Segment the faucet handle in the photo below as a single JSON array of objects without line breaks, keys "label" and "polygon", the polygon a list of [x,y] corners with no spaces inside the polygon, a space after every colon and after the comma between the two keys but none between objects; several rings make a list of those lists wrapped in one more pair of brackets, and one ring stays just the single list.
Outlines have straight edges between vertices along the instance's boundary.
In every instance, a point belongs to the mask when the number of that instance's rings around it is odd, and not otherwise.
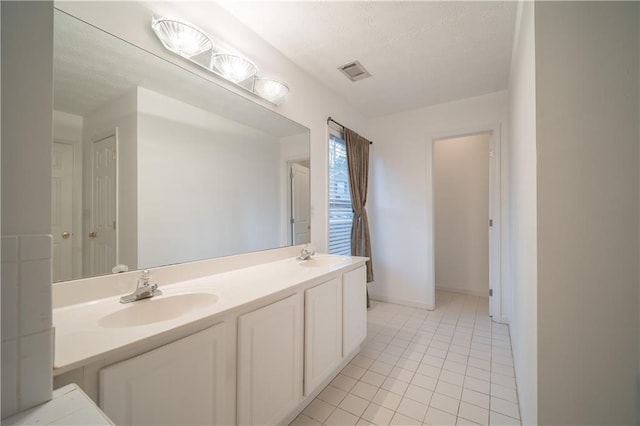
[{"label": "faucet handle", "polygon": [[143,284],[144,285],[148,285],[148,284],[151,279],[151,274],[149,270],[143,270],[139,278],[138,277],[138,282]]}]

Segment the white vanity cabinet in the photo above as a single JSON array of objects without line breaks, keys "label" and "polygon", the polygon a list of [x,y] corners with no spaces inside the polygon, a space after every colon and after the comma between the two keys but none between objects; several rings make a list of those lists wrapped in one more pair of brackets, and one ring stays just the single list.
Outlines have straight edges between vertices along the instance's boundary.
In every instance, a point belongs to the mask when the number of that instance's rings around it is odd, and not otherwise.
[{"label": "white vanity cabinet", "polygon": [[297,293],[289,297],[238,317],[237,406],[237,424],[246,425],[271,425],[280,424],[298,405],[302,398],[302,371],[303,355],[302,334],[303,310],[301,293]]},{"label": "white vanity cabinet", "polygon": [[367,331],[366,282],[366,267],[362,266],[354,270],[343,273],[343,348],[342,355],[346,356],[358,347],[366,337]]},{"label": "white vanity cabinet", "polygon": [[305,395],[309,395],[314,390],[335,370],[342,358],[342,286],[339,278],[336,278],[306,290],[305,295]]},{"label": "white vanity cabinet", "polygon": [[102,369],[100,373],[100,407],[117,425],[203,425],[222,424],[226,423],[225,408],[225,375],[224,324],[219,324],[205,330],[138,356]]}]

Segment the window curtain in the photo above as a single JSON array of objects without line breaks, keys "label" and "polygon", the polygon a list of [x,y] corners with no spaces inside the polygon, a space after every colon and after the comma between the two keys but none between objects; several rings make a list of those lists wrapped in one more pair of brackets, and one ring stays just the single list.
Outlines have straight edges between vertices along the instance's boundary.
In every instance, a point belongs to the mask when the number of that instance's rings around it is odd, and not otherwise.
[{"label": "window curtain", "polygon": [[[370,141],[366,139],[350,129],[345,128],[344,132],[346,145],[349,180],[353,211],[353,217],[351,235],[351,255],[368,257],[370,259],[366,263],[367,283],[372,282],[374,278],[368,221],[365,205],[367,200]],[[371,307],[367,289],[367,308]]]}]

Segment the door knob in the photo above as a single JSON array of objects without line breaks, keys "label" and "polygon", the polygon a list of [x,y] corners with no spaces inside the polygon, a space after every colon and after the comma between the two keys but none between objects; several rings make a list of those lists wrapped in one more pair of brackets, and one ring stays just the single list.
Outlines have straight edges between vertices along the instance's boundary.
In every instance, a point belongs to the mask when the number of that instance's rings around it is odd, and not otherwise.
[{"label": "door knob", "polygon": [[89,233],[89,237],[92,238],[96,238],[97,236],[97,232],[94,231],[94,232]]},{"label": "door knob", "polygon": [[68,239],[70,237],[70,233],[66,231],[65,230],[62,234],[62,238],[64,239]]}]

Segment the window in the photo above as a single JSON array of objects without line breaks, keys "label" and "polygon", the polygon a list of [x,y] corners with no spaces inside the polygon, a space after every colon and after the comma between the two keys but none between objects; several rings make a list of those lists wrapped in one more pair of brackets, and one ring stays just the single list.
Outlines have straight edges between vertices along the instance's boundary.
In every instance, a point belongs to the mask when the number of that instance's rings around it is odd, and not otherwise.
[{"label": "window", "polygon": [[330,128],[329,145],[329,254],[351,255],[351,247],[350,243],[353,211],[352,206],[349,185],[348,169],[346,151],[346,145],[341,133]]}]

